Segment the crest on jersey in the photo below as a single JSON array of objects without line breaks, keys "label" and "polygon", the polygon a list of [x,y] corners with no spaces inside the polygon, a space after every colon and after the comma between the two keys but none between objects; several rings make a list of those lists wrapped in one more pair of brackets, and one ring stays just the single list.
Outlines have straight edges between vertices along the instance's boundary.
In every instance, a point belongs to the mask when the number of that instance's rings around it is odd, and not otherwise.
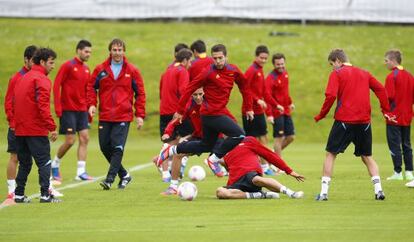
[{"label": "crest on jersey", "polygon": [[257,72],[257,76],[261,76],[261,75],[260,71],[258,74]]},{"label": "crest on jersey", "polygon": [[73,69],[75,72],[78,71],[77,67],[73,67],[75,68]]},{"label": "crest on jersey", "polygon": [[126,72],[125,77],[130,77],[131,75],[127,73]]},{"label": "crest on jersey", "polygon": [[285,78],[288,78],[288,74],[287,75],[286,73]]},{"label": "crest on jersey", "polygon": [[216,76],[216,79],[220,78],[220,75],[218,73]]}]

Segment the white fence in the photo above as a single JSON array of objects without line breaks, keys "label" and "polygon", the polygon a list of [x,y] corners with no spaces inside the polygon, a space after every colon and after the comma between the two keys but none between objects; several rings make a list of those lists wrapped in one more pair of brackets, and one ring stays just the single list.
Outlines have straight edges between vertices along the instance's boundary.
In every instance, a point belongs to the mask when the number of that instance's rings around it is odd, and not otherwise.
[{"label": "white fence", "polygon": [[132,19],[175,18],[179,19],[188,18],[206,18],[210,17],[252,19],[314,21],[352,21],[398,23],[414,23],[414,0],[408,0],[281,0],[55,0],[0,0],[0,17],[30,17],[53,18],[76,18],[99,19]]}]

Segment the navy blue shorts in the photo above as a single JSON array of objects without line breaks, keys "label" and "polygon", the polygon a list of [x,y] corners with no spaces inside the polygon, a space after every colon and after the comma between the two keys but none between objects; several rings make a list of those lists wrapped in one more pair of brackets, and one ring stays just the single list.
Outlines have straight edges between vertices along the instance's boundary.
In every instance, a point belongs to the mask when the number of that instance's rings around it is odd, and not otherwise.
[{"label": "navy blue shorts", "polygon": [[330,132],[326,148],[326,152],[327,151],[334,154],[343,153],[351,142],[355,145],[355,149],[354,154],[356,156],[372,156],[372,137],[371,124],[351,124],[338,121],[335,120]]},{"label": "navy blue shorts", "polygon": [[295,134],[293,121],[291,117],[286,115],[281,115],[283,116],[280,116],[274,120],[273,129],[273,137],[277,137],[290,136]]},{"label": "navy blue shorts", "polygon": [[240,190],[244,192],[259,192],[263,189],[262,188],[255,185],[254,185],[252,181],[255,176],[261,176],[255,171],[251,172],[250,172],[239,178],[236,182],[229,186],[225,186],[225,188],[230,189],[236,189]]},{"label": "navy blue shorts", "polygon": [[8,131],[7,139],[8,141],[8,145],[7,152],[10,153],[16,154],[17,152],[16,138],[14,130],[13,130],[9,128]]},{"label": "navy blue shorts", "polygon": [[263,136],[267,134],[267,126],[264,114],[260,114],[258,115],[254,115],[254,119],[252,120],[247,120],[247,116],[243,115],[242,119],[243,121],[243,127],[247,136],[252,136],[256,137]]},{"label": "navy blue shorts", "polygon": [[75,133],[89,128],[88,121],[88,114],[87,112],[77,111],[63,111],[62,115],[60,118],[60,125],[59,134],[75,134]]},{"label": "navy blue shorts", "polygon": [[[179,125],[175,128],[172,139],[175,139],[177,136],[184,137],[193,133],[193,128],[191,124],[190,120],[186,119],[187,120],[183,120],[182,124]],[[160,115],[160,137],[162,137],[164,133],[165,129],[170,121],[173,119],[173,115]]]}]

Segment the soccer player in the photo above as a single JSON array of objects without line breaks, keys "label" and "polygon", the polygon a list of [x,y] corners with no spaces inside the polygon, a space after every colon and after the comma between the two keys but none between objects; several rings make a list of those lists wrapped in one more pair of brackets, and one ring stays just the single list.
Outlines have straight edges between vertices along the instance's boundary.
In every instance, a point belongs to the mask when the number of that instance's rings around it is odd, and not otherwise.
[{"label": "soccer player", "polygon": [[[285,194],[291,198],[302,198],[304,194],[302,191],[295,192],[271,178],[262,178],[263,172],[259,162],[259,156],[262,157],[271,163],[299,181],[303,181],[305,178],[301,175],[295,172],[277,155],[263,145],[252,136],[247,136],[240,144],[224,156],[224,162],[230,175],[227,184],[227,186],[218,188],[216,192],[217,199],[251,199],[274,198],[279,198],[279,193]],[[262,187],[268,188],[271,192],[263,192]]]},{"label": "soccer player", "polygon": [[271,94],[275,102],[276,102],[284,108],[272,106],[267,110],[268,121],[273,124],[274,151],[280,156],[283,149],[285,149],[289,144],[293,142],[295,136],[294,127],[291,114],[295,107],[289,94],[289,83],[288,72],[286,71],[285,64],[286,59],[283,53],[277,53],[272,56],[272,63],[275,69],[266,77],[266,88]]},{"label": "soccer player", "polygon": [[[165,72],[161,77],[160,84],[160,136],[163,136],[165,128],[172,119],[175,112],[178,108],[178,102],[184,91],[185,86],[189,83],[189,75],[187,70],[191,64],[192,52],[188,49],[184,48],[176,52],[174,64],[169,66]],[[172,144],[177,144],[179,139],[192,133],[192,129],[191,124],[187,121],[183,121],[176,130],[167,143]],[[162,169],[162,178],[164,182],[170,182],[171,178],[170,172],[168,170],[168,163],[164,163]]]},{"label": "soccer player", "polygon": [[330,132],[326,148],[326,157],[323,168],[323,173],[321,181],[321,191],[315,199],[319,201],[324,201],[328,200],[328,191],[333,169],[333,165],[337,155],[344,152],[350,143],[354,143],[355,147],[354,156],[360,156],[363,162],[366,166],[374,186],[375,200],[384,200],[385,196],[381,184],[378,166],[372,156],[372,137],[370,119],[371,111],[369,89],[373,90],[380,102],[382,111],[387,119],[392,120],[396,118],[389,115],[389,104],[385,89],[380,82],[375,79],[370,73],[362,69],[353,66],[348,62],[348,58],[342,49],[333,49],[327,58],[333,69],[330,75],[327,87],[325,93],[325,100],[319,114],[313,118],[317,122],[322,119],[327,115],[335,100],[337,100],[337,105],[334,117],[335,121]]},{"label": "soccer player", "polygon": [[189,73],[190,81],[192,80],[206,68],[210,66],[210,65],[214,63],[214,61],[211,57],[207,56],[206,50],[206,44],[201,40],[196,40],[191,44],[190,48],[194,55],[194,60],[193,60],[189,69]]},{"label": "soccer player", "polygon": [[391,108],[391,114],[396,116],[397,123],[387,121],[386,131],[388,144],[390,151],[394,167],[394,174],[386,179],[389,180],[403,180],[402,169],[402,160],[404,156],[405,172],[405,178],[408,180],[413,180],[413,161],[410,137],[410,129],[413,113],[412,109],[413,105],[414,85],[414,79],[412,75],[401,66],[402,58],[401,52],[398,50],[388,50],[385,55],[385,66],[392,72],[386,77],[385,86],[390,104]]},{"label": "soccer player", "polygon": [[14,199],[14,192],[16,185],[16,180],[15,182],[18,161],[17,157],[17,153],[15,131],[15,123],[13,109],[14,95],[14,91],[17,80],[21,78],[30,70],[33,63],[32,58],[37,47],[33,45],[29,45],[31,46],[27,46],[24,52],[24,66],[17,72],[13,75],[9,81],[7,91],[6,93],[4,106],[9,126],[7,138],[8,144],[7,152],[10,153],[10,156],[7,168],[7,180],[8,192],[7,199]]},{"label": "soccer player", "polygon": [[[248,110],[242,109],[243,128],[247,136],[253,136],[257,138],[261,144],[266,146],[268,142],[267,139],[267,127],[264,113],[268,106],[277,108],[278,104],[280,109],[283,110],[283,107],[277,103],[270,95],[269,91],[266,91],[265,80],[263,72],[263,66],[266,64],[269,54],[268,48],[263,45],[256,46],[255,54],[255,58],[251,66],[247,70],[245,74],[249,84],[249,87],[253,97],[253,102],[254,120],[247,120],[246,111]],[[261,165],[265,175],[274,175],[273,169],[270,169],[269,164],[263,159],[261,159]]]},{"label": "soccer player", "polygon": [[15,190],[15,203],[26,203],[31,201],[25,195],[25,188],[28,176],[32,167],[32,156],[38,167],[40,190],[40,203],[60,202],[49,193],[51,163],[50,154],[50,144],[48,138],[49,133],[52,143],[56,140],[58,135],[56,130],[56,126],[50,111],[50,101],[51,81],[46,76],[54,69],[56,54],[52,49],[45,48],[41,48],[35,51],[33,58],[33,65],[30,71],[17,81],[14,90],[14,104],[13,108],[15,124],[15,130],[17,149],[17,154],[19,162],[19,168],[16,179],[17,186]]},{"label": "soccer player", "polygon": [[79,143],[77,154],[78,159],[75,180],[90,180],[94,179],[86,171],[86,165],[87,147],[89,139],[88,124],[87,99],[87,84],[90,78],[90,72],[89,67],[85,64],[91,56],[92,46],[90,42],[86,40],[80,40],[76,47],[77,56],[72,59],[67,61],[61,66],[55,79],[53,90],[54,96],[54,102],[56,115],[60,118],[60,126],[59,133],[65,135],[65,142],[59,148],[52,162],[52,178],[60,183],[62,179],[59,169],[61,160],[66,153],[73,145],[76,139],[76,133],[78,133]]},{"label": "soccer player", "polygon": [[189,84],[179,102],[179,107],[175,117],[181,120],[185,111],[185,107],[192,93],[198,88],[203,87],[205,93],[204,98],[204,102],[200,110],[203,128],[203,139],[200,141],[194,141],[184,142],[177,145],[167,145],[163,146],[156,164],[160,164],[170,156],[181,153],[188,154],[197,154],[207,152],[212,150],[217,140],[220,133],[222,133],[228,137],[219,148],[207,159],[207,163],[217,177],[221,177],[224,175],[218,162],[225,154],[236,146],[244,137],[244,132],[230,117],[228,109],[226,107],[235,81],[238,86],[243,97],[243,103],[246,107],[248,119],[252,120],[254,116],[252,108],[252,98],[247,86],[247,81],[244,75],[237,66],[227,63],[227,51],[225,46],[221,44],[216,44],[211,50],[214,64],[204,70],[193,80]]},{"label": "soccer player", "polygon": [[[125,148],[130,122],[136,117],[137,128],[140,129],[144,125],[145,111],[145,93],[143,80],[138,69],[131,64],[125,57],[126,45],[121,39],[114,38],[108,45],[109,57],[102,63],[95,68],[88,86],[88,99],[89,113],[92,118],[96,112],[97,100],[99,96],[99,139],[100,149],[110,165],[106,178],[100,184],[104,190],[109,190],[115,180],[117,174],[120,179],[118,186],[119,189],[123,189],[129,184],[132,179],[129,173],[122,165],[122,159]],[[134,105],[135,114],[133,110]]]}]

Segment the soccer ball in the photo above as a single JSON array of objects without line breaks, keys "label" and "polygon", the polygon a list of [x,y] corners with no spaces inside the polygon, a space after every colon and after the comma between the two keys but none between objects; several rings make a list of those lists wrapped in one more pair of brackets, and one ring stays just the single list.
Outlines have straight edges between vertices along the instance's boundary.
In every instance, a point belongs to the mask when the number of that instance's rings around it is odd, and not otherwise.
[{"label": "soccer ball", "polygon": [[200,181],[205,179],[206,175],[206,173],[202,166],[195,165],[197,166],[192,166],[189,170],[188,174],[190,179],[193,181]]},{"label": "soccer ball", "polygon": [[196,185],[190,182],[183,182],[185,183],[180,184],[178,188],[178,195],[181,199],[182,200],[191,201],[195,199],[197,195],[198,191]]}]

